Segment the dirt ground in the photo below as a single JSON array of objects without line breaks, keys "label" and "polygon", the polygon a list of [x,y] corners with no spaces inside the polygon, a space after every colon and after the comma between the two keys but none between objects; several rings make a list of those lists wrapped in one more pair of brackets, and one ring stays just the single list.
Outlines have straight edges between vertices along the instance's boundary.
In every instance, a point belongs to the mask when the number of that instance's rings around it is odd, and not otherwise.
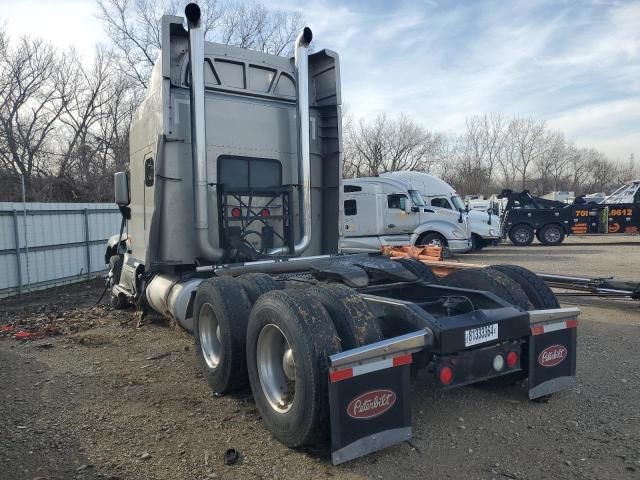
[{"label": "dirt ground", "polygon": [[[420,376],[413,386],[414,437],[411,444],[406,443],[334,468],[330,463],[328,449],[290,450],[274,440],[262,424],[249,392],[223,397],[214,396],[198,371],[191,336],[162,322],[147,322],[137,327],[134,312],[115,312],[105,305],[93,306],[102,289],[99,282],[64,287],[0,301],[0,325],[20,319],[47,323],[55,336],[19,342],[7,334],[0,341],[0,479],[7,479],[141,479],[148,480],[263,478],[434,479],[640,479],[640,302],[585,300],[562,297],[563,304],[578,304],[582,310],[579,335],[578,387],[553,396],[548,403],[529,403],[521,387],[467,387],[443,393],[433,388],[427,376]],[[563,246],[517,248],[507,244],[487,249],[480,254],[460,257],[465,262],[521,264],[539,272],[622,277],[640,280],[640,243],[572,238]],[[225,467],[222,453],[231,446],[242,452],[239,463]]]}]

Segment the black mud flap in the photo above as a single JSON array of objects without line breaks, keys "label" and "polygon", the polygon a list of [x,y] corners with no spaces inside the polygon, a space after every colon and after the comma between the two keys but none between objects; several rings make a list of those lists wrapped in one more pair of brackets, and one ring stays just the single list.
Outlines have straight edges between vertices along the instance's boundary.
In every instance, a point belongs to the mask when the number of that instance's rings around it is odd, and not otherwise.
[{"label": "black mud flap", "polygon": [[553,321],[542,323],[537,323],[531,326],[531,334],[529,344],[529,362],[528,395],[531,400],[554,393],[575,386],[576,378],[577,318],[559,321]]},{"label": "black mud flap", "polygon": [[410,394],[410,365],[412,361],[411,352],[359,363],[357,366],[332,368],[330,372],[329,397],[330,404],[332,461],[334,465],[340,464],[378,450],[409,440],[412,436]]}]

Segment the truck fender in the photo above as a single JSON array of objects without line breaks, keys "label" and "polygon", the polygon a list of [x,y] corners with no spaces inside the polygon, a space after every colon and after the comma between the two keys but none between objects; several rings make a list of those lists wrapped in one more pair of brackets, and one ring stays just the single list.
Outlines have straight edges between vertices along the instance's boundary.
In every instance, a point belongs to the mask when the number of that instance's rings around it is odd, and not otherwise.
[{"label": "truck fender", "polygon": [[129,249],[128,234],[124,232],[120,238],[120,242],[118,242],[118,236],[117,234],[110,237],[108,240],[105,253],[105,264],[108,264],[110,257],[118,253],[118,244],[123,245],[128,252]]},{"label": "truck fender", "polygon": [[434,232],[442,235],[445,239],[450,240],[454,239],[457,240],[461,240],[468,239],[468,237],[458,237],[453,235],[453,230],[461,230],[464,234],[464,230],[461,228],[452,227],[449,222],[437,220],[429,221],[418,226],[414,231],[411,237],[411,244],[415,244],[419,237],[428,232]]}]

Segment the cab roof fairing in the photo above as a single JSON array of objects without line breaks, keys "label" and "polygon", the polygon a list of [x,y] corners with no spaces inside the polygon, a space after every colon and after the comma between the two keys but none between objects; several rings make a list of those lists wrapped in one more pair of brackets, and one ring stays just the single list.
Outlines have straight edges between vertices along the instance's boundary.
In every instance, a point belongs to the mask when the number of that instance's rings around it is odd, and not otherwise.
[{"label": "cab roof fairing", "polygon": [[430,197],[441,196],[457,196],[458,194],[453,187],[443,180],[433,175],[422,172],[408,171],[401,171],[397,172],[388,172],[381,175],[387,178],[398,178],[406,182],[414,189],[418,190],[422,196]]}]

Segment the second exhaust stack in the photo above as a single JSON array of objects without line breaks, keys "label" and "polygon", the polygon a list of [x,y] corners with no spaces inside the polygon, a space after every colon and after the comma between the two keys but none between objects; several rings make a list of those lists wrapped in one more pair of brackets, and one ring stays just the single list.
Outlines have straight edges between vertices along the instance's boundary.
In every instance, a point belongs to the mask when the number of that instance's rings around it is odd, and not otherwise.
[{"label": "second exhaust stack", "polygon": [[195,231],[198,255],[215,262],[223,257],[224,251],[212,245],[209,237],[208,211],[206,133],[205,91],[204,80],[204,33],[201,23],[201,9],[196,3],[189,3],[184,10],[189,29],[189,46],[191,82],[191,142],[193,166],[194,212]]},{"label": "second exhaust stack", "polygon": [[[295,52],[294,57],[295,63],[297,90],[297,115],[298,145],[299,205],[301,220],[301,237],[294,247],[294,254],[302,254],[307,250],[311,242],[312,226],[311,203],[311,173],[310,144],[309,87],[308,49],[313,37],[312,30],[306,26],[298,36],[295,43]],[[268,252],[272,254],[279,254],[288,253],[286,248],[279,248]]]}]

